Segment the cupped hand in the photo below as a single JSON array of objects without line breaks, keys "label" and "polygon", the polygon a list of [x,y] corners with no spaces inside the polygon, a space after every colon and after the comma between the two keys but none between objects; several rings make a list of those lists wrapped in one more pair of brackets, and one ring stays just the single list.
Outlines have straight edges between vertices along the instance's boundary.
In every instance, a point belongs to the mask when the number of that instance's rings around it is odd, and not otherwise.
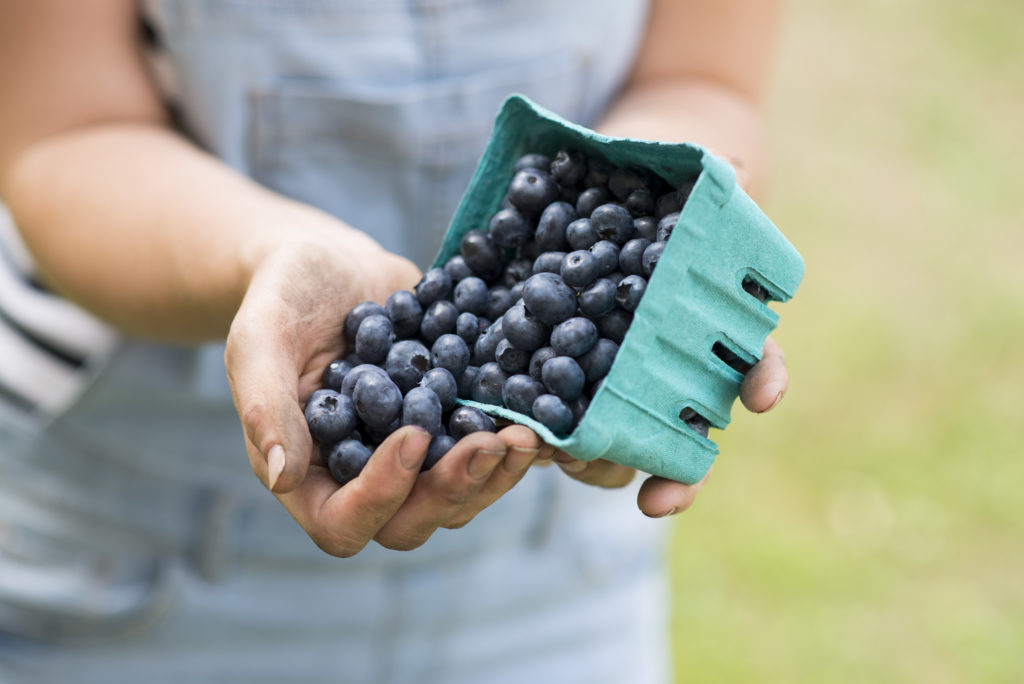
[{"label": "cupped hand", "polygon": [[[749,370],[740,386],[740,400],[750,412],[762,413],[772,409],[783,398],[788,386],[788,375],[782,349],[769,337],[765,342],[762,359]],[[681,512],[690,507],[710,475],[710,471],[700,482],[690,485],[656,476],[649,477],[642,485],[638,494],[638,507],[646,515],[653,517],[662,517]],[[619,487],[628,484],[635,475],[634,469],[603,459],[588,461],[577,460],[561,451],[556,451],[552,460],[573,478],[592,485],[607,487]]]}]

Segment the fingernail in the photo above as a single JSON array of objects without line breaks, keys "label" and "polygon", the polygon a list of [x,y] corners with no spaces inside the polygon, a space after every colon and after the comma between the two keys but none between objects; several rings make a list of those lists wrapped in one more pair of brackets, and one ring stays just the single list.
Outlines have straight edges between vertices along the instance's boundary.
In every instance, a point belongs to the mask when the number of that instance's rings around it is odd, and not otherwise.
[{"label": "fingernail", "polygon": [[570,458],[566,461],[560,456],[555,459],[558,466],[562,468],[566,472],[576,474],[581,472],[586,469],[588,464],[587,462]]},{"label": "fingernail", "polygon": [[765,409],[762,413],[769,411],[779,404],[785,395],[785,391],[779,391],[770,406]]},{"label": "fingernail", "polygon": [[506,454],[504,451],[497,451],[477,450],[467,466],[467,471],[470,477],[474,480],[482,480],[490,474]]},{"label": "fingernail", "polygon": [[267,455],[268,475],[269,482],[268,487],[270,491],[274,490],[278,480],[284,470],[286,463],[286,455],[282,445],[274,445],[269,451]]},{"label": "fingernail", "polygon": [[[402,465],[409,470],[419,470],[426,452],[425,448],[418,448],[412,443],[413,432],[405,436],[399,448],[399,458]],[[428,431],[418,426],[414,426],[414,431],[425,435],[429,435]]]},{"label": "fingernail", "polygon": [[657,518],[661,518],[668,517],[674,515],[678,512],[678,507],[673,507],[662,513],[650,517]]},{"label": "fingernail", "polygon": [[540,453],[540,448],[529,448],[514,446],[508,451],[507,457],[503,461],[504,469],[514,475],[519,475],[526,471]]}]

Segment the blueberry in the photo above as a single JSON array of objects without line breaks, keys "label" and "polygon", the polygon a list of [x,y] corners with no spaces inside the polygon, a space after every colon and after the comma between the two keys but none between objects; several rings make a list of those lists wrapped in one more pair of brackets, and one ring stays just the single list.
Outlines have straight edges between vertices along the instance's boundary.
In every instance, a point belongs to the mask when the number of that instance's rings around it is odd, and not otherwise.
[{"label": "blueberry", "polygon": [[619,348],[618,344],[608,338],[600,338],[589,351],[576,359],[583,371],[587,382],[595,382],[606,376],[609,372]]},{"label": "blueberry", "polygon": [[606,186],[610,179],[610,175],[614,167],[603,159],[591,157],[588,161],[588,170],[586,175],[583,180],[583,184],[587,186]]},{"label": "blueberry", "polygon": [[593,382],[589,390],[589,395],[592,401],[594,398],[604,385],[605,383],[605,377]]},{"label": "blueberry", "polygon": [[613,198],[606,188],[602,186],[589,187],[580,193],[575,206],[578,216],[584,218],[589,218],[596,208],[613,200]]},{"label": "blueberry", "polygon": [[635,218],[651,214],[654,210],[654,200],[649,190],[645,188],[639,188],[630,192],[623,204],[628,212]]},{"label": "blueberry", "polygon": [[480,230],[470,230],[465,233],[460,242],[460,252],[466,264],[473,274],[488,282],[493,281],[499,277],[504,267],[505,256],[502,250],[494,244],[488,235]]},{"label": "blueberry", "polygon": [[489,223],[489,231],[491,239],[494,245],[500,248],[514,248],[523,245],[530,236],[531,226],[525,217],[515,207],[501,209],[494,214]]},{"label": "blueberry", "polygon": [[550,158],[540,153],[528,153],[519,158],[514,165],[514,172],[517,172],[528,169],[547,170],[551,164]]},{"label": "blueberry", "polygon": [[576,186],[583,180],[587,172],[587,159],[581,152],[567,150],[559,150],[550,165],[550,172],[553,178],[561,185],[568,187]]},{"label": "blueberry", "polygon": [[336,481],[343,485],[357,477],[370,459],[373,453],[371,449],[360,441],[352,439],[348,439],[335,444],[327,454],[326,460],[329,470]]},{"label": "blueberry", "polygon": [[416,340],[401,340],[393,344],[386,358],[385,367],[388,375],[403,393],[407,392],[418,384],[427,370],[431,368],[431,358],[430,351],[420,342]]},{"label": "blueberry", "polygon": [[532,406],[537,397],[547,392],[543,384],[531,376],[523,374],[516,374],[508,378],[503,387],[502,394],[503,404],[510,409],[527,416],[532,416]]},{"label": "blueberry", "polygon": [[510,289],[518,283],[527,279],[533,274],[533,259],[520,258],[510,261],[506,266],[502,275],[501,284]]},{"label": "blueberry", "polygon": [[620,200],[624,200],[634,191],[638,189],[647,189],[645,177],[638,171],[619,167],[612,170],[609,176],[608,186],[613,195]]},{"label": "blueberry", "polygon": [[489,319],[494,320],[501,317],[515,302],[508,287],[500,286],[494,286],[488,292],[488,305],[485,314]]},{"label": "blueberry", "polygon": [[643,264],[643,255],[645,250],[652,242],[646,238],[638,237],[627,242],[622,248],[619,253],[619,267],[621,271],[628,275],[643,275],[644,271]]},{"label": "blueberry", "polygon": [[[398,416],[392,422],[385,426],[381,427],[363,424],[367,435],[364,443],[378,446],[386,440],[390,435],[401,427],[401,422]],[[399,412],[400,414],[401,401],[399,404]]]},{"label": "blueberry", "polygon": [[346,339],[350,344],[354,344],[357,332],[360,325],[364,319],[371,315],[387,315],[385,308],[381,305],[372,301],[364,301],[353,308],[347,316],[344,325],[344,334]]},{"label": "blueberry", "polygon": [[431,348],[431,356],[434,367],[447,369],[456,379],[463,373],[470,362],[471,354],[468,346],[464,340],[457,335],[449,333],[441,336],[434,342]]},{"label": "blueberry", "polygon": [[478,325],[479,318],[474,314],[470,312],[464,312],[459,314],[456,320],[456,328],[455,333],[461,337],[470,346],[474,345],[480,334],[479,323]]},{"label": "blueberry", "polygon": [[388,377],[381,377],[370,372],[360,377],[353,390],[352,397],[357,414],[369,428],[380,429],[386,428],[398,419],[402,406],[402,393],[396,384]]},{"label": "blueberry", "polygon": [[637,237],[646,239],[650,242],[657,241],[657,222],[652,216],[645,216],[634,219],[634,233]]},{"label": "blueberry", "polygon": [[509,375],[495,362],[489,362],[480,366],[479,370],[472,388],[472,400],[484,404],[501,405],[501,395],[503,386]]},{"label": "blueberry", "polygon": [[572,250],[580,250],[587,249],[599,240],[599,238],[589,218],[578,218],[570,223],[567,227],[566,232],[566,239],[569,245]]},{"label": "blueberry", "polygon": [[609,339],[616,343],[621,345],[624,338],[632,321],[633,315],[623,309],[617,308],[611,311],[597,321],[598,330],[601,336]]},{"label": "blueberry", "polygon": [[531,277],[524,285],[523,296],[524,305],[531,314],[542,323],[548,325],[554,325],[567,319],[575,313],[577,302],[576,292],[558,275],[544,272]]},{"label": "blueberry", "polygon": [[445,263],[444,270],[449,277],[453,285],[466,278],[472,276],[472,272],[469,268],[461,254],[452,257]]},{"label": "blueberry", "polygon": [[542,380],[542,368],[544,363],[549,359],[553,358],[558,355],[553,348],[549,346],[545,346],[540,348],[533,352],[528,368],[529,375],[538,381]]},{"label": "blueberry", "polygon": [[683,180],[677,187],[677,194],[681,205],[680,209],[684,206],[692,191],[698,179],[695,177]]},{"label": "blueberry", "polygon": [[495,361],[495,351],[498,344],[505,336],[503,332],[503,319],[499,319],[490,325],[483,334],[479,336],[474,346],[470,362],[474,365],[481,366],[486,363]]},{"label": "blueberry", "polygon": [[321,377],[322,385],[325,388],[339,391],[346,375],[354,366],[350,362],[343,359],[338,359],[328,364]]},{"label": "blueberry", "polygon": [[472,389],[477,377],[479,373],[479,366],[473,365],[469,365],[457,380],[457,394],[459,398],[472,399]]},{"label": "blueberry", "polygon": [[402,411],[402,425],[418,425],[434,435],[442,433],[442,407],[439,397],[431,389],[424,387],[414,387],[408,391],[403,400]]},{"label": "blueberry", "polygon": [[399,290],[392,293],[388,298],[385,305],[388,315],[393,325],[395,335],[399,338],[411,338],[416,337],[419,331],[423,313],[423,308],[415,294],[406,290]]},{"label": "blueberry", "polygon": [[618,204],[612,203],[606,203],[594,209],[590,217],[591,224],[600,239],[612,241],[619,245],[623,244],[633,236],[634,228],[634,218],[626,208]]},{"label": "blueberry", "polygon": [[545,362],[542,368],[542,381],[549,392],[567,401],[577,398],[582,392],[586,382],[584,372],[575,359],[567,356],[557,356]]},{"label": "blueberry", "polygon": [[573,317],[561,323],[553,328],[550,338],[551,345],[559,355],[574,357],[580,356],[590,350],[598,340],[598,332],[596,324],[588,318],[582,317]]},{"label": "blueberry", "polygon": [[581,394],[580,396],[568,403],[569,407],[573,414],[574,424],[578,424],[581,422],[584,415],[589,407],[590,399],[585,394]]},{"label": "blueberry", "polygon": [[510,342],[506,339],[502,339],[498,344],[495,351],[495,359],[499,366],[506,372],[511,374],[520,373],[527,369],[531,357],[531,353],[517,348]]},{"label": "blueberry", "polygon": [[619,283],[616,290],[616,302],[623,309],[630,312],[635,311],[645,291],[647,284],[647,280],[641,276],[637,275],[629,275],[622,279]]},{"label": "blueberry", "polygon": [[691,409],[684,409],[684,412],[679,415],[684,419],[684,424],[700,436],[708,438],[710,425],[707,419]]},{"label": "blueberry", "polygon": [[562,263],[560,274],[565,283],[576,288],[587,288],[598,276],[600,265],[597,257],[588,251],[578,250],[568,253]]},{"label": "blueberry", "polygon": [[682,202],[679,193],[673,190],[661,195],[656,199],[653,213],[656,220],[660,220],[665,215],[681,211],[682,207]]},{"label": "blueberry", "polygon": [[663,241],[657,241],[652,243],[645,249],[643,257],[643,265],[644,275],[650,278],[653,271],[661,257],[667,243]]},{"label": "blueberry", "polygon": [[541,214],[536,228],[535,237],[537,246],[544,252],[564,250],[568,244],[566,240],[566,231],[571,222],[578,218],[574,206],[564,201],[556,201],[547,206]]},{"label": "blueberry", "polygon": [[522,297],[525,285],[525,281],[520,281],[513,286],[510,290],[510,296],[514,302],[518,302]]},{"label": "blueberry", "polygon": [[428,448],[427,453],[420,469],[422,471],[430,470],[444,455],[454,447],[456,443],[456,439],[447,434],[435,434],[432,439]]},{"label": "blueberry", "polygon": [[351,397],[356,383],[364,374],[373,374],[385,378],[389,377],[386,371],[382,368],[372,364],[365,363],[354,367],[346,376],[341,386],[340,393],[345,395]]},{"label": "blueberry", "polygon": [[560,273],[561,263],[567,252],[557,251],[546,252],[538,256],[533,263],[533,272],[535,275],[539,273]]},{"label": "blueberry", "polygon": [[375,364],[383,362],[387,355],[391,345],[394,334],[393,324],[389,317],[377,314],[365,317],[360,324],[355,337],[355,353],[366,362]]},{"label": "blueberry", "polygon": [[439,337],[444,334],[455,332],[458,318],[460,314],[458,309],[452,301],[442,299],[434,302],[424,312],[420,327],[420,336],[426,343],[431,344]]},{"label": "blueberry", "polygon": [[489,302],[488,287],[485,281],[478,277],[472,276],[459,281],[455,286],[453,296],[455,305],[460,312],[469,312],[481,316],[486,314]]},{"label": "blueberry", "polygon": [[501,319],[503,336],[516,347],[525,351],[532,351],[542,346],[548,341],[550,330],[541,320],[530,312],[524,304],[520,303],[510,308]]},{"label": "blueberry", "polygon": [[534,168],[527,168],[516,172],[508,188],[508,197],[512,204],[526,216],[537,217],[547,205],[557,200],[559,193],[559,188],[547,171]]},{"label": "blueberry", "polygon": [[452,278],[443,268],[432,268],[427,271],[415,288],[416,295],[422,307],[428,307],[435,302],[446,298],[450,292],[453,285]]},{"label": "blueberry", "polygon": [[679,219],[680,214],[677,211],[664,216],[658,221],[657,240],[660,241],[667,241],[675,227]]},{"label": "blueberry", "polygon": [[598,277],[608,276],[618,270],[620,250],[618,244],[608,240],[600,240],[592,246],[589,250],[598,260]]},{"label": "blueberry", "polygon": [[336,442],[348,437],[356,427],[357,417],[351,398],[329,389],[323,389],[316,392],[310,397],[305,406],[304,414],[311,436],[322,444]]},{"label": "blueberry", "polygon": [[344,358],[343,360],[352,366],[353,368],[364,363],[358,356],[354,351],[350,351]]},{"label": "blueberry", "polygon": [[482,431],[497,432],[495,421],[475,407],[460,406],[450,415],[448,427],[450,434],[456,441],[474,432]]},{"label": "blueberry", "polygon": [[432,368],[424,374],[419,385],[432,391],[437,395],[441,405],[442,412],[446,414],[455,408],[458,391],[458,386],[455,376],[448,370],[444,368]]},{"label": "blueberry", "polygon": [[579,311],[589,318],[597,319],[605,315],[615,307],[616,283],[607,278],[598,278],[589,286],[580,292],[577,300]]},{"label": "blueberry", "polygon": [[552,394],[543,394],[535,400],[532,409],[533,417],[548,428],[555,435],[564,437],[570,433],[574,425],[574,415],[568,404],[560,398]]}]

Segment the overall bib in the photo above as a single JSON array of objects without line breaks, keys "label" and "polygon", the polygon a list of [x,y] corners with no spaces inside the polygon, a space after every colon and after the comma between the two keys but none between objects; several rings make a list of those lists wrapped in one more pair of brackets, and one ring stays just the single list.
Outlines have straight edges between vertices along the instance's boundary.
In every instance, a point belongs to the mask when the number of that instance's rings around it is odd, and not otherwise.
[{"label": "overall bib", "polygon": [[[467,682],[666,682],[667,601],[662,557],[666,524],[644,518],[635,507],[636,486],[609,491],[576,483],[555,467],[532,469],[518,486],[461,530],[440,530],[422,548],[403,554],[371,544],[353,559],[336,559],[321,552],[251,473],[225,377],[222,344],[188,349],[122,338],[75,401],[50,413],[2,405],[0,423],[0,682]],[[184,133],[235,169],[278,192],[327,210],[426,268],[479,159],[500,102],[515,91],[584,126],[594,124],[625,79],[644,29],[646,5],[640,2],[544,0],[153,0],[141,8],[159,41],[158,74]]]}]

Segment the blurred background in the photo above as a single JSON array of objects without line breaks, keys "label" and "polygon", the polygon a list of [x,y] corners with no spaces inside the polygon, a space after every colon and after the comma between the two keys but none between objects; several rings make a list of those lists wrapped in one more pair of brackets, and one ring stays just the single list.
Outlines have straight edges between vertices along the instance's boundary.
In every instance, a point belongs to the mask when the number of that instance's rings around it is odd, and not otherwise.
[{"label": "blurred background", "polygon": [[675,590],[673,638],[679,682],[1023,682],[1024,674],[1024,421],[1020,416],[1024,384],[1024,181],[1024,4],[1017,0],[868,0],[854,4],[790,0],[768,119],[773,179],[761,205],[805,257],[807,273],[795,300],[775,307],[782,319],[775,336],[787,352],[791,390],[773,414],[754,417],[737,405],[729,429],[712,436],[722,448],[712,478],[692,509],[676,521],[671,559]]}]

